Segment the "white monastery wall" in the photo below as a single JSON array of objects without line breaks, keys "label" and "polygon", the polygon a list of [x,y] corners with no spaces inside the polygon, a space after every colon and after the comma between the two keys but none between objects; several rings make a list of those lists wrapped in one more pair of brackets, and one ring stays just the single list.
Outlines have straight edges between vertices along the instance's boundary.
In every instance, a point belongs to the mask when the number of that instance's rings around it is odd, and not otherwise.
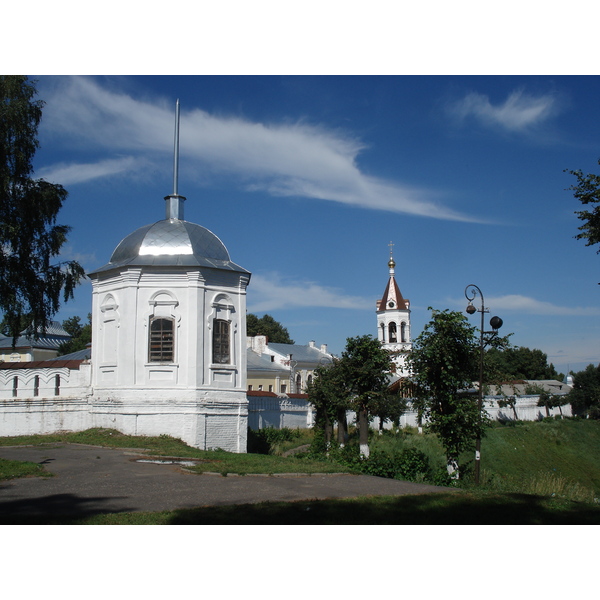
[{"label": "white monastery wall", "polygon": [[314,412],[307,400],[300,398],[257,396],[248,396],[249,401],[248,412],[248,428],[256,430],[272,427],[277,429],[285,427],[292,429],[304,429],[312,427],[314,423]]},{"label": "white monastery wall", "polygon": [[[308,428],[314,425],[314,410],[304,398],[250,396],[241,404],[235,392],[229,401],[222,398],[218,402],[211,401],[209,392],[203,399],[191,395],[174,397],[159,390],[146,390],[136,399],[121,400],[108,398],[100,399],[86,393],[90,388],[81,384],[89,375],[89,365],[82,365],[85,369],[70,371],[69,386],[65,383],[61,388],[61,396],[48,395],[8,397],[12,391],[4,385],[0,386],[0,436],[11,436],[54,433],[61,431],[81,431],[93,427],[113,428],[130,435],[170,435],[196,447],[210,449],[220,448],[235,452],[246,452],[247,426],[255,430],[269,427]],[[546,417],[546,408],[537,406],[538,396],[522,396],[517,400],[516,411],[519,420],[536,421]],[[491,419],[514,420],[514,413],[511,407],[500,408],[495,398],[487,398],[484,405]],[[416,412],[408,411],[400,419],[400,426],[417,426]],[[561,407],[563,417],[572,416],[571,405]],[[550,416],[561,416],[561,409],[555,408],[549,410]],[[376,428],[380,425],[376,417],[370,426]],[[49,377],[62,369],[50,369]],[[354,414],[349,412],[349,421],[354,420]],[[384,427],[389,428],[392,424],[385,422]]]}]

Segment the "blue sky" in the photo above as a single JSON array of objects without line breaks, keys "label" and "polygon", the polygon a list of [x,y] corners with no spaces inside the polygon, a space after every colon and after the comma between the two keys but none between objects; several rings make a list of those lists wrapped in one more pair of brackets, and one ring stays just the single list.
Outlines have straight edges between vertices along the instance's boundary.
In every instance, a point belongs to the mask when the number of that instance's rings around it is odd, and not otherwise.
[{"label": "blue sky", "polygon": [[[411,301],[413,339],[431,317],[427,308],[465,310],[465,286],[478,284],[492,313],[504,319],[503,333],[513,332],[513,344],[542,349],[561,372],[600,362],[600,255],[574,238],[581,223],[573,213],[582,207],[567,189],[576,180],[563,169],[597,172],[600,155],[600,77],[594,76],[34,76],[46,105],[39,133],[41,146],[35,158],[36,175],[64,185],[70,194],[58,221],[73,226],[63,257],[78,259],[88,271],[105,264],[121,239],[137,228],[164,218],[164,196],[172,192],[174,107],[177,97],[181,103],[179,192],[186,197],[185,218],[211,229],[226,245],[233,260],[253,273],[248,292],[248,312],[271,314],[286,326],[296,343],[326,343],[334,353],[342,352],[347,337],[376,332],[375,303],[383,292],[388,278],[389,243],[393,241],[397,280],[403,295]],[[91,284],[82,284],[57,317],[85,316],[91,307]]]}]

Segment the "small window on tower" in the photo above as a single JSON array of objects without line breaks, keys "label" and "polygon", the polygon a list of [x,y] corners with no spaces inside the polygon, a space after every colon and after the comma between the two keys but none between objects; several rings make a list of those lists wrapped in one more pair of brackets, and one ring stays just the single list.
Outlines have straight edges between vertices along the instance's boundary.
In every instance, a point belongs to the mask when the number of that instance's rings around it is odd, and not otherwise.
[{"label": "small window on tower", "polygon": [[230,325],[229,321],[218,319],[214,319],[213,338],[213,363],[218,364],[230,364]]},{"label": "small window on tower", "polygon": [[174,342],[173,319],[156,318],[151,320],[150,327],[149,352],[149,362],[157,362],[170,363],[174,362]]},{"label": "small window on tower", "polygon": [[401,324],[401,340],[402,342],[406,342],[407,341],[406,336],[406,324],[407,323],[403,322]]},{"label": "small window on tower", "polygon": [[393,343],[397,342],[397,332],[396,323],[392,321],[389,325],[389,343]]}]

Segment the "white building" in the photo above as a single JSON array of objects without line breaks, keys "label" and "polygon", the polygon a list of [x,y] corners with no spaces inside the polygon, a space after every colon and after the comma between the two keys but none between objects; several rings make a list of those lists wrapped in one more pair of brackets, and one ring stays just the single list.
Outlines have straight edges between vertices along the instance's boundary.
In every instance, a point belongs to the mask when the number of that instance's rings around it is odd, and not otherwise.
[{"label": "white building", "polygon": [[313,340],[307,345],[276,343],[270,343],[266,336],[247,337],[248,355],[248,391],[254,391],[261,390],[273,392],[277,394],[299,394],[305,392],[314,375],[314,369],[332,363],[333,357],[327,350],[327,344],[316,345]]},{"label": "white building", "polygon": [[239,452],[245,450],[247,412],[246,387],[246,290],[250,277],[249,272],[231,261],[226,248],[216,235],[205,228],[183,220],[183,196],[173,195],[166,197],[166,219],[138,229],[120,242],[107,265],[89,274],[93,287],[92,310],[92,384],[96,410],[102,413],[107,424],[127,433],[153,435],[167,432],[199,448],[218,447]]},{"label": "white building", "polygon": [[[164,219],[136,230],[120,242],[106,265],[89,274],[92,281],[92,339],[91,360],[79,360],[68,365],[57,362],[46,364],[21,362],[0,370],[0,435],[17,435],[99,427],[114,428],[131,435],[170,435],[201,449],[220,448],[235,452],[246,452],[248,404],[246,393],[246,290],[251,273],[232,262],[225,246],[217,236],[202,226],[185,221],[183,211],[184,197],[177,194],[177,173],[175,169],[174,193],[166,197],[166,214]],[[177,166],[178,128],[177,124],[175,154]]]},{"label": "white building", "polygon": [[396,376],[405,377],[409,374],[406,363],[407,354],[412,349],[410,319],[410,302],[402,296],[395,278],[395,268],[396,264],[391,253],[388,264],[389,270],[389,278],[382,298],[377,300],[376,307],[378,338],[384,349],[390,350],[396,369]]},{"label": "white building", "polygon": [[16,340],[9,336],[0,335],[0,362],[22,362],[41,361],[51,359],[56,357],[58,353],[60,345],[69,341],[71,337],[69,333],[65,331],[61,324],[53,320],[45,333],[40,335],[37,339],[29,335],[24,330]]}]

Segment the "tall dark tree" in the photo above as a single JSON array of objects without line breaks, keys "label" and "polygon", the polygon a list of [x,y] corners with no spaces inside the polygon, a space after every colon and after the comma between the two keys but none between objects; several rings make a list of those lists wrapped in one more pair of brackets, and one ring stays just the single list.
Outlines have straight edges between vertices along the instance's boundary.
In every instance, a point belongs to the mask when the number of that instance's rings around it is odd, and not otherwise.
[{"label": "tall dark tree", "polygon": [[597,366],[590,364],[582,371],[573,374],[573,378],[574,384],[572,389],[566,397],[572,406],[574,414],[594,419],[600,419],[600,364]]},{"label": "tall dark tree", "polygon": [[392,361],[389,353],[383,348],[378,340],[369,335],[347,338],[346,348],[342,354],[340,363],[351,398],[351,406],[356,411],[358,419],[360,454],[367,459],[369,455],[368,434],[370,416],[374,416],[383,404],[383,397],[388,394],[388,376],[392,368]]},{"label": "tall dark tree", "polygon": [[460,312],[432,310],[432,319],[414,342],[409,361],[415,386],[414,408],[425,418],[425,429],[437,434],[445,450],[449,474],[457,479],[459,470],[459,454],[474,447],[476,438],[482,435],[486,417],[479,413],[477,402],[464,394],[478,377],[478,347],[474,329]]},{"label": "tall dark tree", "polygon": [[32,161],[38,145],[37,130],[41,119],[43,102],[34,99],[37,93],[35,85],[24,76],[0,76],[0,309],[10,335],[15,339],[19,335],[24,317],[28,323],[27,333],[35,338],[45,331],[60,306],[61,298],[66,301],[72,297],[74,288],[84,275],[82,267],[75,261],[54,262],[67,238],[68,226],[56,224],[57,216],[68,194],[63,187],[40,179],[32,179]]},{"label": "tall dark tree", "polygon": [[333,427],[334,422],[337,421],[338,427],[338,445],[344,445],[348,434],[346,416],[346,411],[350,408],[348,387],[345,379],[345,375],[340,361],[336,359],[333,363],[317,367],[314,372],[314,378],[309,384],[307,390],[309,402],[315,407],[316,413],[315,431],[322,432],[323,447],[318,449],[325,452],[329,447],[332,439]]},{"label": "tall dark tree", "polygon": [[[600,243],[600,175],[592,174],[585,174],[580,170],[565,170],[577,178],[577,184],[568,188],[574,192],[574,197],[578,199],[584,205],[589,207],[589,209],[578,211],[574,212],[583,223],[578,229],[582,232],[575,236],[578,239],[586,240],[586,245],[590,246]],[[600,254],[600,248],[596,251]],[[600,158],[598,162],[600,165]]]},{"label": "tall dark tree", "polygon": [[72,339],[60,345],[58,349],[59,356],[65,355],[85,349],[91,341],[91,333],[92,329],[91,320],[92,315],[89,312],[86,324],[82,324],[81,320],[79,316],[75,316],[63,321],[62,326],[72,337]]},{"label": "tall dark tree", "polygon": [[[487,370],[495,373],[495,379],[500,378],[505,381],[524,379],[523,380],[555,379],[560,381],[564,378],[563,374],[557,372],[553,364],[547,362],[547,355],[540,350],[521,347],[497,348],[493,347],[488,350],[485,357]],[[486,381],[491,380],[486,377]]]},{"label": "tall dark tree", "polygon": [[390,421],[396,426],[398,426],[401,418],[408,408],[408,400],[403,397],[398,391],[394,392],[388,390],[375,398],[370,408],[370,414],[379,417],[379,434],[383,432],[385,422]]},{"label": "tall dark tree", "polygon": [[271,315],[267,314],[260,318],[253,314],[247,314],[247,335],[253,337],[258,335],[267,337],[269,342],[275,343],[294,344],[294,341],[290,338],[288,330],[280,323],[274,319]]}]

